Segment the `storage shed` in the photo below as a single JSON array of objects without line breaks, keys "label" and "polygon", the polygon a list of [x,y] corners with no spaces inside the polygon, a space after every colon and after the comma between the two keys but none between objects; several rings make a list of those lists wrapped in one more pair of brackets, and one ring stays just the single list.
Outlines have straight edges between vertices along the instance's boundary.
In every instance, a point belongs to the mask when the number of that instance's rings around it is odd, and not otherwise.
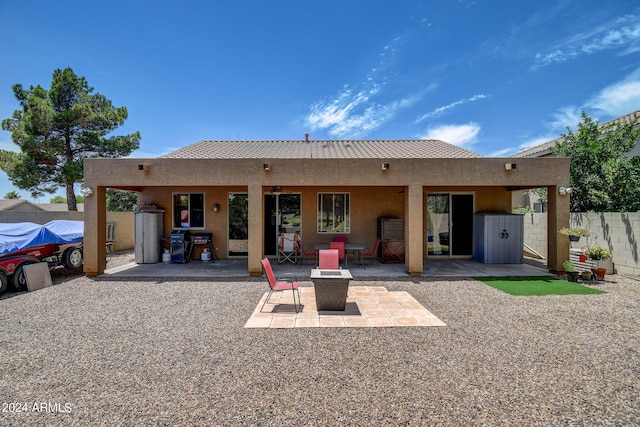
[{"label": "storage shed", "polygon": [[517,214],[507,214],[479,213],[474,215],[474,240],[473,259],[477,261],[489,264],[514,264],[523,263],[523,244],[524,228],[523,215]]}]

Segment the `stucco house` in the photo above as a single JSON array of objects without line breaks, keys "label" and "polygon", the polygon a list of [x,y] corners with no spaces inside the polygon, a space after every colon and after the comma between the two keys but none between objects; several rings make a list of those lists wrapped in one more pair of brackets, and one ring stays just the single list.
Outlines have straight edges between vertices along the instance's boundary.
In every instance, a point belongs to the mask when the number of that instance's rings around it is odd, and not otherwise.
[{"label": "stucco house", "polygon": [[[0,199],[0,211],[36,211],[59,212],[69,211],[66,203],[34,203],[21,199]],[[77,208],[79,212],[84,211],[84,203],[78,203]]]},{"label": "stucco house", "polygon": [[0,202],[0,211],[42,211],[46,210],[41,206],[33,203],[26,200],[20,199],[2,199]]},{"label": "stucco house", "polygon": [[[85,186],[93,194],[85,199],[85,272],[90,276],[102,274],[105,268],[105,196],[107,188],[137,191],[139,208],[153,205],[164,208],[164,232],[167,237],[173,229],[181,228],[212,233],[218,258],[246,258],[250,275],[261,275],[261,258],[277,254],[275,243],[279,232],[295,231],[301,234],[304,246],[331,241],[335,234],[346,234],[349,240],[374,246],[380,218],[401,218],[404,226],[403,261],[408,275],[422,275],[424,261],[472,257],[473,214],[477,212],[510,212],[512,191],[545,186],[549,188],[548,269],[558,271],[569,250],[567,239],[559,239],[556,230],[569,224],[569,198],[557,190],[569,184],[569,164],[566,158],[485,158],[475,153],[438,140],[310,140],[307,135],[303,140],[250,141],[246,140],[203,140],[158,158],[148,159],[85,159]],[[446,238],[445,247],[438,238],[441,232]]]}]

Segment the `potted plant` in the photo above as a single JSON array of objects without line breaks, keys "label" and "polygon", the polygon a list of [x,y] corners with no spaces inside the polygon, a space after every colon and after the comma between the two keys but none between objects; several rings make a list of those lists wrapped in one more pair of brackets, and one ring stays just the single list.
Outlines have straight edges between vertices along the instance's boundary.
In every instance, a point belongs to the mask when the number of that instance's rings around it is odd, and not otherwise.
[{"label": "potted plant", "polygon": [[584,255],[590,260],[594,261],[595,265],[591,270],[596,276],[598,280],[604,280],[605,275],[607,271],[608,267],[601,262],[605,261],[610,260],[612,256],[610,252],[603,247],[599,246],[591,246],[593,247],[588,247],[583,250]]},{"label": "potted plant", "polygon": [[577,281],[579,274],[575,269],[574,265],[571,261],[567,260],[563,262],[563,268],[564,270],[567,274],[567,280],[570,282],[577,282]]},{"label": "potted plant", "polygon": [[608,250],[603,247],[599,246],[591,246],[593,247],[588,247],[583,250],[584,255],[590,260],[606,260],[611,259],[612,255]]},{"label": "potted plant", "polygon": [[591,268],[591,269],[596,279],[603,282],[606,274],[606,269],[604,268]]},{"label": "potted plant", "polygon": [[570,241],[574,241],[578,242],[581,236],[589,236],[589,231],[584,228],[574,227],[570,228],[564,227],[559,230],[559,234],[563,235],[568,236]]},{"label": "potted plant", "polygon": [[586,281],[590,281],[592,276],[592,272],[590,271],[586,271],[586,270],[581,272],[581,276],[582,280],[586,282]]}]

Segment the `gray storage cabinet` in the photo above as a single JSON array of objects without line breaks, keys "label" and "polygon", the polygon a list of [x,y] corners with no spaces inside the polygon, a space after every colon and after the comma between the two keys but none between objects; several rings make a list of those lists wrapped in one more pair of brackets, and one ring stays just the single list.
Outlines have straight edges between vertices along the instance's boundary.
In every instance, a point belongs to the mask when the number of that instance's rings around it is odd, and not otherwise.
[{"label": "gray storage cabinet", "polygon": [[163,223],[164,211],[140,211],[135,213],[135,251],[135,262],[139,264],[148,263],[156,263],[160,261],[161,257],[161,251],[160,240],[163,236]]},{"label": "gray storage cabinet", "polygon": [[501,214],[479,213],[474,215],[474,220],[473,259],[476,261],[489,264],[519,264],[523,263],[523,246],[524,226],[523,215],[515,214]]}]

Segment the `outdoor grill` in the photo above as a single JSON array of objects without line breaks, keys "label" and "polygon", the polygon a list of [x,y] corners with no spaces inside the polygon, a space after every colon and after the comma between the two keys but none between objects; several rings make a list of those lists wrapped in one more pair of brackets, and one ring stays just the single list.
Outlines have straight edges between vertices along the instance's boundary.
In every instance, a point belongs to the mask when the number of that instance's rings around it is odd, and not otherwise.
[{"label": "outdoor grill", "polygon": [[[191,235],[191,245],[189,255],[189,257],[193,259],[193,253],[196,246],[200,246],[203,251],[206,247],[210,251],[211,255],[211,260],[213,260],[213,254],[212,233],[202,232],[196,232]],[[202,251],[200,254],[202,260]]]},{"label": "outdoor grill", "polygon": [[205,245],[211,243],[212,233],[200,232],[196,232],[191,235],[191,244],[196,245]]},{"label": "outdoor grill", "polygon": [[184,263],[189,262],[188,249],[189,243],[191,238],[189,230],[173,230],[170,236],[169,240],[171,248],[171,263]]}]

